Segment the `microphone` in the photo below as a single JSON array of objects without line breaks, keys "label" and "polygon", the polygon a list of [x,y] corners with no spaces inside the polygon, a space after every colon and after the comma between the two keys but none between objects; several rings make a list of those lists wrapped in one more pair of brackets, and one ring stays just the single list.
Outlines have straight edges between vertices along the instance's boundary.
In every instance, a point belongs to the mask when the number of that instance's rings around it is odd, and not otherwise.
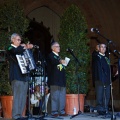
[{"label": "microphone", "polygon": [[73,49],[67,48],[66,51],[69,52],[73,52]]},{"label": "microphone", "polygon": [[33,45],[33,48],[35,48],[39,49],[39,46],[37,45]]},{"label": "microphone", "polygon": [[120,52],[119,52],[116,50],[113,51],[116,52],[119,56],[120,54]]},{"label": "microphone", "polygon": [[107,38],[108,43],[112,43],[113,45],[113,41],[108,39]]},{"label": "microphone", "polygon": [[98,29],[99,28],[91,28],[91,32],[99,32]]}]

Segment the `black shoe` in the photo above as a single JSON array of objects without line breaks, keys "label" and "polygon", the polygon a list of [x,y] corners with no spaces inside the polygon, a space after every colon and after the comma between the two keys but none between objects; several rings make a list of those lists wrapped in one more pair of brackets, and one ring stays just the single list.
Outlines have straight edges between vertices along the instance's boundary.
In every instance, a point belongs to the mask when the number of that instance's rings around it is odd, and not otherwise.
[{"label": "black shoe", "polygon": [[105,115],[107,113],[104,111],[98,111],[98,114],[101,115]]},{"label": "black shoe", "polygon": [[43,117],[44,116],[47,116],[49,114],[46,112],[42,112]]},{"label": "black shoe", "polygon": [[27,118],[23,117],[21,117],[16,119],[14,120],[27,120]]},{"label": "black shoe", "polygon": [[60,116],[68,116],[68,114],[64,113],[65,114],[60,114]]},{"label": "black shoe", "polygon": [[107,112],[105,115],[106,118],[111,118],[111,113]]},{"label": "black shoe", "polygon": [[116,113],[116,116],[119,117],[120,117],[120,112]]},{"label": "black shoe", "polygon": [[58,114],[53,114],[52,117],[58,117],[60,115]]}]

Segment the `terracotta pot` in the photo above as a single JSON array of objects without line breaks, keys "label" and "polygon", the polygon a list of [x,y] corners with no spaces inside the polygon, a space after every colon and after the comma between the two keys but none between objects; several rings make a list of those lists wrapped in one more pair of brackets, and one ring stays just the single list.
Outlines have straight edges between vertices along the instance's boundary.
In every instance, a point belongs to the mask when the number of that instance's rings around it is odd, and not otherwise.
[{"label": "terracotta pot", "polygon": [[12,118],[12,108],[13,96],[0,96],[2,106],[3,116],[5,118]]},{"label": "terracotta pot", "polygon": [[[78,98],[78,94],[66,94],[66,102],[65,111],[67,114],[72,115],[77,114],[79,109]],[[84,112],[84,102],[85,94],[79,94],[80,106],[80,111],[83,112]]]}]

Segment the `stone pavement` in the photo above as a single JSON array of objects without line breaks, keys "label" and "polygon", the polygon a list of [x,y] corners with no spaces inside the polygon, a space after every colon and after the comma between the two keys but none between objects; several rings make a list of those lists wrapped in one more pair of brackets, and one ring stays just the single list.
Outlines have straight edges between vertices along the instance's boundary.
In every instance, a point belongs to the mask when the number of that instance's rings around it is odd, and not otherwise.
[{"label": "stone pavement", "polygon": [[[111,117],[107,117],[99,115],[99,117],[97,114],[93,113],[85,113],[81,114],[72,118],[71,117],[71,116],[64,117],[52,118],[48,116],[49,117],[45,117],[46,120],[60,120],[58,119],[65,120],[103,120],[101,119],[105,120],[103,119],[107,120],[111,120]],[[116,116],[116,120],[120,120],[120,116]]]},{"label": "stone pavement", "polygon": [[[71,116],[63,117],[58,117],[54,118],[49,115],[43,118],[38,116],[34,116],[34,118],[29,118],[24,120],[105,120],[103,119],[108,120],[112,120],[110,117],[108,118],[104,116],[99,115],[99,116],[95,113],[83,113],[79,115],[74,117],[74,118],[71,119]],[[115,112],[116,118],[116,120],[120,120],[120,116],[116,115],[116,114]],[[0,118],[0,120],[10,120],[12,119],[8,119]]]}]

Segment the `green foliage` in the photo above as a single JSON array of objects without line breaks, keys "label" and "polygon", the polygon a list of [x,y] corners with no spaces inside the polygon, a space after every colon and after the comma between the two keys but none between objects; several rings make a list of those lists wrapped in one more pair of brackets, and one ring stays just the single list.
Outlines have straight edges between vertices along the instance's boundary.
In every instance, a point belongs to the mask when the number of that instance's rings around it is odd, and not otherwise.
[{"label": "green foliage", "polygon": [[1,71],[0,76],[0,95],[11,95],[12,93],[11,87],[8,79],[8,74],[9,68],[8,70],[8,65],[5,61],[4,63],[0,63],[0,73]]},{"label": "green foliage", "polygon": [[23,10],[18,1],[19,0],[6,0],[2,6],[1,4],[0,11],[0,44],[1,42],[0,46],[0,49],[5,49],[5,45],[7,45],[11,42],[8,41],[10,41],[9,37],[10,39],[11,34],[16,32],[17,33],[21,34],[19,35],[24,35],[25,31],[26,31],[29,24],[28,18],[27,20],[24,14]]},{"label": "green foliage", "polygon": [[[24,14],[24,10],[23,9],[20,5],[18,0],[5,0],[3,4],[0,7],[0,50],[2,50],[6,49],[9,44],[10,44],[10,38],[11,34],[15,33],[19,33],[22,37],[23,36],[25,32],[26,32],[29,25],[29,21],[28,20]],[[9,83],[8,76],[8,65],[4,65],[7,63],[3,62],[1,63],[0,64],[0,93],[1,95],[5,94],[10,95],[11,93],[11,87]]]},{"label": "green foliage", "polygon": [[[62,57],[64,57],[66,56],[70,58],[71,59],[69,64],[66,68],[67,86],[67,93],[77,93],[78,89],[77,85],[79,84],[80,86],[80,93],[87,93],[88,89],[88,66],[90,62],[90,57],[89,46],[87,45],[89,41],[89,40],[87,37],[86,31],[87,27],[87,24],[84,17],[78,7],[74,5],[71,5],[65,12],[61,18],[60,25],[59,41],[61,46],[61,53]],[[69,48],[74,49],[74,54],[78,59],[80,63],[79,66],[77,63],[74,58],[71,54],[66,54],[66,48]]]}]

